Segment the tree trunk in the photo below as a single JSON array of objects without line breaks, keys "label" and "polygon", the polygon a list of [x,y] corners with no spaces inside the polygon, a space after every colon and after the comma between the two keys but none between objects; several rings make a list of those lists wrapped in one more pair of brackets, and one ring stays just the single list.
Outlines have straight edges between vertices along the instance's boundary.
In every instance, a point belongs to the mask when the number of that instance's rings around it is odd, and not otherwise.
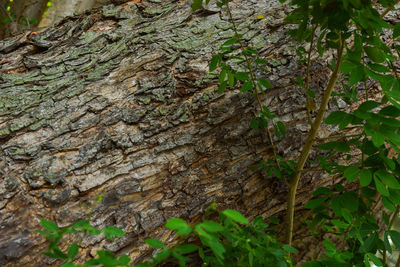
[{"label": "tree trunk", "polygon": [[41,28],[45,27],[49,27],[57,23],[67,16],[71,16],[75,14],[79,14],[87,10],[105,5],[111,2],[110,0],[53,0],[51,5],[46,13],[40,21],[39,26]]},{"label": "tree trunk", "polygon": [[[287,189],[282,181],[251,168],[258,161],[272,156],[272,149],[264,132],[251,130],[249,124],[256,108],[254,96],[236,89],[220,94],[216,92],[217,80],[208,74],[208,62],[222,43],[233,36],[227,17],[211,8],[192,14],[191,1],[183,0],[129,2],[117,7],[107,6],[82,15],[66,19],[57,26],[35,34],[25,34],[0,42],[1,83],[0,88],[0,266],[55,266],[40,253],[46,248],[45,239],[32,231],[39,228],[39,218],[54,220],[63,227],[87,216],[98,194],[103,196],[102,202],[96,205],[90,219],[97,226],[116,225],[128,233],[111,245],[101,239],[89,237],[82,240],[83,258],[94,254],[95,248],[105,247],[114,251],[126,253],[136,260],[143,258],[149,251],[143,242],[144,238],[157,237],[164,241],[171,241],[170,233],[162,227],[167,219],[178,216],[190,222],[198,220],[205,208],[215,201],[220,209],[229,208],[237,209],[250,217],[259,216],[282,215],[286,207]],[[287,137],[274,142],[280,155],[295,159],[308,131],[304,93],[295,84],[295,76],[303,76],[303,67],[295,53],[296,46],[286,34],[282,21],[288,9],[276,0],[236,1],[231,3],[234,17],[246,43],[261,51],[260,56],[267,59],[270,73],[256,73],[270,79],[275,87],[262,96],[262,100],[287,126]],[[324,183],[331,183],[332,178],[310,173],[302,179],[297,199],[299,204],[308,200],[313,189]],[[318,93],[324,87],[328,68],[314,61],[312,87]],[[304,232],[299,231],[296,237],[305,243]],[[332,129],[324,127],[320,133],[330,134]],[[257,20],[260,13],[266,18]]]}]

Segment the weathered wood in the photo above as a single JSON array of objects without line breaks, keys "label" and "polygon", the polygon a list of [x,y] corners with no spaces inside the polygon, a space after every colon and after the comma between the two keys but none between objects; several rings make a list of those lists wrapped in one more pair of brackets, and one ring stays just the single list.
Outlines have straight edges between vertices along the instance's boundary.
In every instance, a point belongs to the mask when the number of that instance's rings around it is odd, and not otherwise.
[{"label": "weathered wood", "polygon": [[[96,226],[117,225],[128,233],[111,245],[99,238],[87,237],[82,242],[85,258],[101,247],[126,253],[136,259],[142,258],[148,251],[143,243],[144,237],[158,237],[165,241],[171,240],[170,234],[162,226],[168,218],[178,216],[190,222],[197,220],[208,205],[215,201],[220,208],[235,208],[252,217],[276,215],[285,210],[287,189],[282,181],[249,168],[261,159],[271,156],[272,150],[264,134],[250,129],[249,123],[255,109],[254,96],[231,89],[221,95],[216,92],[217,80],[208,74],[208,62],[219,46],[233,34],[226,16],[211,11],[192,13],[189,1],[183,0],[129,2],[117,7],[110,5],[79,16],[66,19],[53,28],[34,34],[26,33],[0,43],[0,178],[0,266],[55,266],[41,255],[46,246],[45,240],[31,230],[39,228],[39,219],[45,217],[65,226],[85,217],[97,195],[103,195],[103,201],[95,207],[91,220]],[[286,34],[282,22],[287,8],[276,0],[232,1],[233,14],[246,43],[261,51],[261,56],[268,59],[269,74],[257,73],[270,79],[275,87],[264,95],[262,101],[287,125],[288,137],[281,141],[275,140],[278,152],[284,156],[295,159],[309,128],[306,117],[304,92],[295,85],[295,77],[303,75],[303,67],[295,53],[296,46]],[[333,178],[309,173],[301,181],[297,201],[302,204],[310,198],[311,187],[330,182]],[[325,65],[314,63],[312,88],[318,93],[324,87],[329,71]],[[322,128],[321,137],[331,134],[332,128]],[[263,14],[266,19],[256,20],[258,14]]]}]

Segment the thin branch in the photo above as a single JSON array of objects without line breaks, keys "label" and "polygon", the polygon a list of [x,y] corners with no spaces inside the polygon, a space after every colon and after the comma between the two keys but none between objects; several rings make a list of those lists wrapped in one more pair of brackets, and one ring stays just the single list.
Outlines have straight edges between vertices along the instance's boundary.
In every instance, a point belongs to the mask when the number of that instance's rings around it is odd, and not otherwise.
[{"label": "thin branch", "polygon": [[335,68],[330,78],[327,86],[325,90],[321,104],[308,136],[305,144],[302,150],[297,163],[297,168],[295,172],[289,188],[288,204],[287,211],[287,233],[286,240],[287,244],[291,245],[293,236],[294,213],[296,196],[297,189],[298,185],[305,163],[307,160],[316,137],[319,128],[322,122],[333,90],[335,86],[339,76],[340,72],[340,66],[343,60],[343,55],[345,39],[344,41],[341,38],[339,47],[337,50],[337,60]]},{"label": "thin branch", "polygon": [[332,139],[347,138],[358,137],[362,135],[362,133],[358,134],[346,135],[334,135],[326,137],[320,138],[315,138],[315,140],[320,141],[322,141]]},{"label": "thin branch", "polygon": [[317,30],[317,25],[312,28],[312,30],[310,46],[308,53],[307,67],[306,72],[306,88],[305,86],[306,101],[307,115],[309,124],[312,125],[311,112],[311,105],[312,101],[315,101],[313,99],[309,99],[311,98],[307,93],[309,89],[310,83],[310,71],[311,59],[311,55],[314,43],[315,34],[316,28]]},{"label": "thin branch", "polygon": [[[248,68],[250,73],[250,77],[253,85],[256,99],[259,106],[261,112],[263,110],[263,106],[260,99],[255,76],[250,60],[247,55],[243,53]],[[229,18],[233,26],[233,30],[243,52],[244,50],[245,52],[245,46],[244,46],[237,29],[236,24],[234,20],[229,6],[229,2],[227,2],[226,5]],[[267,126],[267,131],[269,140],[273,151],[275,161],[279,170],[281,170],[280,167],[279,163],[276,156],[277,154],[275,146],[272,138],[272,134]]]}]

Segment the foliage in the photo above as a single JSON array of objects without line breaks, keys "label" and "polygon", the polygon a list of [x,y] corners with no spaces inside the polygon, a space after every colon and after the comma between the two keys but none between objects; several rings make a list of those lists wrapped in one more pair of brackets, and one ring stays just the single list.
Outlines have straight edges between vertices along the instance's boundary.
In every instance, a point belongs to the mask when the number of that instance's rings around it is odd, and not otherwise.
[{"label": "foliage", "polygon": [[[274,152],[274,157],[259,163],[257,167],[266,168],[268,173],[282,179],[288,187],[287,231],[286,244],[279,243],[274,236],[274,227],[257,218],[251,223],[237,211],[227,210],[220,212],[217,220],[205,220],[195,225],[189,225],[181,219],[175,218],[167,221],[166,228],[177,231],[180,240],[177,246],[170,248],[156,239],[147,239],[146,243],[159,251],[152,259],[136,266],[154,266],[171,258],[181,266],[185,266],[197,254],[206,266],[291,266],[290,253],[297,251],[291,246],[293,230],[295,198],[299,181],[305,171],[304,166],[313,148],[319,149],[318,161],[311,162],[327,174],[338,175],[347,180],[346,185],[337,184],[331,187],[319,187],[313,194],[314,198],[303,207],[313,212],[313,217],[308,222],[308,228],[323,241],[326,256],[306,263],[305,267],[326,266],[388,266],[388,255],[393,254],[395,248],[400,250],[400,232],[391,228],[399,212],[400,198],[400,132],[400,80],[396,67],[400,52],[400,22],[393,26],[382,19],[397,4],[399,0],[279,0],[283,3],[288,2],[294,9],[285,19],[286,24],[294,25],[288,33],[299,43],[298,54],[306,68],[305,77],[296,77],[297,83],[304,91],[310,131],[297,161],[287,160],[276,153],[273,141],[286,135],[286,128],[267,107],[262,104],[261,94],[274,87],[261,71],[267,71],[265,65],[268,61],[258,55],[257,51],[246,45],[237,29],[230,10],[228,0],[223,0],[216,3],[229,17],[235,34],[220,46],[220,52],[211,59],[209,69],[218,79],[220,92],[239,87],[244,92],[252,92],[258,105],[250,126],[255,130],[266,129]],[[318,95],[310,89],[310,75],[311,55],[316,51],[321,57],[327,53],[334,54],[333,60],[329,64],[332,72],[323,94]],[[56,246],[64,234],[78,231],[76,224],[61,230],[53,223],[43,220],[41,225],[50,232],[40,232],[51,241],[47,255],[54,258],[69,260],[65,266],[76,266],[71,263],[78,249],[74,243],[65,254]],[[118,258],[109,252],[102,251],[93,263],[108,266],[128,266],[129,260],[124,255]],[[328,125],[336,126],[343,133],[324,140],[317,140],[317,133],[323,121]],[[332,96],[358,107],[351,111],[335,110],[325,114]],[[383,97],[379,100],[370,99],[368,86],[372,80],[378,83]],[[94,229],[86,220],[81,229],[89,234],[109,231]],[[200,9],[210,1],[193,0],[193,11]],[[391,31],[392,39],[389,43],[382,42],[381,35]],[[380,214],[376,214],[376,206],[381,202],[384,207]],[[355,134],[347,135],[343,132],[350,126]],[[382,7],[386,10],[379,14],[378,7]],[[117,235],[112,228],[111,238]],[[216,213],[215,206],[208,210]],[[326,238],[326,232],[331,236],[332,240]],[[185,241],[199,239],[191,243]],[[312,110],[318,111],[312,116]]]},{"label": "foliage", "polygon": [[[49,248],[45,255],[52,258],[64,260],[63,267],[75,266],[93,266],[98,265],[107,266],[132,266],[141,267],[156,266],[162,262],[171,262],[184,266],[192,261],[194,255],[198,258],[207,266],[294,266],[286,252],[298,252],[292,247],[279,243],[273,235],[268,235],[266,231],[271,232],[275,227],[274,223],[268,224],[260,217],[254,219],[251,224],[240,212],[233,210],[225,210],[219,213],[214,203],[207,210],[206,215],[210,216],[214,214],[218,214],[218,221],[206,220],[194,225],[187,224],[184,220],[177,218],[170,219],[166,224],[166,228],[176,231],[177,235],[183,240],[191,239],[202,245],[197,245],[193,243],[181,243],[172,248],[168,248],[165,244],[156,239],[150,238],[145,241],[149,246],[159,251],[149,260],[136,265],[129,265],[131,259],[126,255],[116,256],[109,251],[97,251],[98,257],[87,261],[82,265],[78,265],[73,263],[79,251],[79,245],[73,242],[64,254],[57,244],[65,234],[73,234],[83,231],[89,234],[94,235],[103,233],[110,240],[123,235],[123,231],[113,226],[106,227],[101,230],[92,227],[87,220],[78,222],[69,227],[59,229],[55,223],[42,219],[41,224],[48,232],[37,231],[50,240]],[[276,223],[277,219],[271,219]]]}]

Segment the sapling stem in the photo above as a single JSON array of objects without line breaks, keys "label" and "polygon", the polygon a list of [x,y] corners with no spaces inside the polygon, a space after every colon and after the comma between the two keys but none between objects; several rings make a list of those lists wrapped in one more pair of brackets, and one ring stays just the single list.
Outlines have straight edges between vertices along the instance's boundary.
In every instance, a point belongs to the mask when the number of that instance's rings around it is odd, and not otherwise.
[{"label": "sapling stem", "polygon": [[307,160],[314,142],[319,128],[323,120],[331,95],[334,88],[337,82],[340,72],[340,66],[343,60],[344,40],[340,40],[340,44],[337,50],[337,62],[334,70],[331,75],[323,96],[322,101],[315,119],[312,125],[306,141],[303,147],[297,163],[297,167],[289,186],[288,202],[287,207],[287,231],[286,242],[288,245],[292,245],[294,217],[294,214],[296,195],[298,185],[306,160]]},{"label": "sapling stem", "polygon": [[311,105],[312,101],[314,101],[308,94],[308,93],[310,86],[310,74],[311,56],[312,52],[314,43],[315,34],[316,28],[317,30],[317,25],[312,28],[312,29],[310,45],[308,53],[307,65],[306,74],[306,81],[305,92],[306,100],[307,116],[309,124],[312,125],[311,112]]}]

